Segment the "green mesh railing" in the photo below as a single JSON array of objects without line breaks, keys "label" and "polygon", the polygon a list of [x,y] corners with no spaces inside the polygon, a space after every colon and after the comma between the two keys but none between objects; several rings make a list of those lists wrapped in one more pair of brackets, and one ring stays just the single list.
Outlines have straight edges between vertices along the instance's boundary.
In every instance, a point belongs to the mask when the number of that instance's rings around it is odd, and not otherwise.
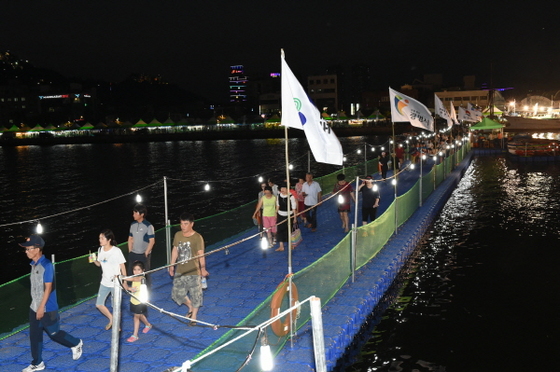
[{"label": "green mesh railing", "polygon": [[[362,267],[378,253],[394,233],[396,226],[400,226],[414,213],[420,202],[420,181],[422,185],[422,201],[426,200],[434,189],[463,157],[470,150],[470,146],[465,145],[465,150],[456,152],[452,161],[447,161],[432,168],[431,172],[426,174],[406,193],[400,196],[374,222],[358,228],[356,252],[356,268]],[[324,256],[304,269],[294,274],[292,279],[298,288],[299,298],[304,299],[312,295],[319,297],[324,305],[331,299],[351,275],[351,234],[348,234]],[[89,263],[86,255],[55,264],[60,308],[64,308],[74,306],[97,295],[100,277],[100,268]],[[4,338],[27,327],[28,308],[30,303],[29,290],[29,274],[0,286],[0,297],[11,305],[0,310],[3,321],[0,325],[0,335]],[[208,246],[232,239],[253,227],[249,218],[239,218],[240,215],[251,216],[254,210],[255,202],[251,202],[230,211],[197,220],[198,229],[205,232]],[[196,365],[196,371],[213,371],[218,370],[212,364],[226,359],[231,367],[237,359],[241,364],[253,346],[254,337],[246,337],[226,347],[227,351],[220,351],[210,358],[205,358]],[[344,173],[349,181],[358,176],[377,173],[379,163],[375,159],[367,162],[367,172],[363,163],[325,176],[316,178],[325,194],[330,192],[336,182],[336,176],[340,173]],[[167,254],[166,227],[156,231],[156,241],[152,257],[152,267],[159,267],[167,264]],[[269,297],[240,322],[239,326],[260,324],[270,318],[270,304],[273,292]],[[199,356],[227,342],[243,331],[233,330],[223,336],[199,355]],[[275,353],[279,352],[286,341],[288,336],[278,338],[269,332],[269,339]],[[310,318],[309,311],[302,311],[298,323],[301,328]],[[254,358],[244,370],[257,371],[259,367]],[[176,226],[169,226],[170,236],[180,229]],[[118,246],[126,252],[126,242]],[[286,296],[282,309],[288,308]]]}]

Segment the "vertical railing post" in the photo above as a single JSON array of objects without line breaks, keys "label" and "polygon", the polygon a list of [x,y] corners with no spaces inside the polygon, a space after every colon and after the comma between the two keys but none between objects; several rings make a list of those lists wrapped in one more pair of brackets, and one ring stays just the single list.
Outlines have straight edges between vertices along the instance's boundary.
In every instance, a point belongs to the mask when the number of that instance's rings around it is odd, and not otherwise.
[{"label": "vertical railing post", "polygon": [[323,330],[323,326],[321,310],[321,302],[319,297],[315,297],[310,300],[311,314],[312,324],[313,342],[315,362],[315,371],[320,372],[326,372],[326,362],[324,341]]}]

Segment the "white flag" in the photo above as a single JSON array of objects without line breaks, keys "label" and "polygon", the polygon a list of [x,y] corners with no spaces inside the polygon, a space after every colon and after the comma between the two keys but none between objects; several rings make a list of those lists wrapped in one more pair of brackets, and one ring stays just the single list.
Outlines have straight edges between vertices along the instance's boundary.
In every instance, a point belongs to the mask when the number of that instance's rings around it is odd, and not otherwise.
[{"label": "white flag", "polygon": [[429,110],[423,104],[416,100],[401,93],[389,88],[392,122],[410,122],[413,126],[425,129],[434,132],[434,121]]},{"label": "white flag", "polygon": [[476,109],[470,102],[468,103],[467,104],[467,111],[469,111],[473,116],[483,118],[483,115],[481,111]]},{"label": "white flag", "polygon": [[447,120],[448,128],[452,128],[453,122],[450,116],[448,111],[445,108],[440,98],[435,94],[434,95],[435,111],[436,115],[440,116],[442,118]]},{"label": "white flag", "polygon": [[469,121],[474,122],[478,122],[479,120],[480,119],[469,110],[464,109],[463,107],[459,107],[459,111],[458,116],[459,120]]},{"label": "white flag", "polygon": [[282,112],[281,124],[285,126],[304,130],[307,139],[311,150],[317,162],[339,165],[343,164],[343,154],[341,145],[335,134],[326,121],[322,119],[319,110],[312,104],[303,88],[288,66],[285,60],[283,50],[281,56],[281,90]]},{"label": "white flag", "polygon": [[450,114],[452,121],[453,119],[454,124],[459,125],[458,119],[457,118],[457,114],[454,107],[453,101],[450,101]]}]

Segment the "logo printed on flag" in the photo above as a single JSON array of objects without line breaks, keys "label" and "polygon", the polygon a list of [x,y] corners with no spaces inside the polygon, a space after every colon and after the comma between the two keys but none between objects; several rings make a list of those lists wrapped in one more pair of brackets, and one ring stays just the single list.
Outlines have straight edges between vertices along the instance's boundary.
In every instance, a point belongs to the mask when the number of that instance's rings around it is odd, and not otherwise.
[{"label": "logo printed on flag", "polygon": [[303,113],[301,112],[302,104],[301,100],[298,98],[294,97],[294,99],[293,99],[301,121],[302,125],[306,125],[305,124],[307,121],[307,119]]},{"label": "logo printed on flag", "polygon": [[401,93],[389,88],[389,92],[391,107],[392,122],[410,122],[413,126],[425,129],[434,132],[434,122],[430,112],[423,104],[416,100]]}]

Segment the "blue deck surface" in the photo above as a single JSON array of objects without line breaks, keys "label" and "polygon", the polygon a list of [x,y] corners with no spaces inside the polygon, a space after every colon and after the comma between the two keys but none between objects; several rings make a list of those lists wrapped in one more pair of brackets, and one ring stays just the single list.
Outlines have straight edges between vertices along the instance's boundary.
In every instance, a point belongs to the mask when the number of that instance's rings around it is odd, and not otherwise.
[{"label": "blue deck surface", "polygon": [[[356,283],[347,283],[323,309],[325,344],[329,370],[333,368],[367,316],[371,312],[433,218],[439,211],[460,177],[460,171],[454,171],[389,242],[376,258],[358,271]],[[218,325],[236,325],[270,295],[287,274],[287,252],[262,251],[256,238],[230,248],[228,255],[224,251],[208,256],[207,265],[210,276],[204,295],[204,304],[199,313],[199,320]],[[119,371],[164,371],[194,357],[226,332],[227,328],[192,327],[181,321],[152,309],[147,316],[154,327],[148,334],[139,333],[139,340],[133,343],[125,342],[132,333],[133,324],[127,297],[123,296]],[[77,361],[72,360],[71,351],[51,341],[45,333],[43,357],[49,371],[108,371],[110,366],[111,332],[103,329],[108,320],[96,310],[94,298],[61,313],[61,328],[84,341],[83,357]],[[318,209],[318,227],[316,233],[302,227],[303,242],[292,252],[293,273],[303,269],[332,249],[344,237],[334,198]],[[310,324],[298,331],[293,347],[288,343],[275,359],[275,371],[313,371],[314,365]],[[4,372],[21,371],[31,360],[28,336],[28,329],[0,341],[0,370]],[[172,280],[165,270],[152,274],[153,282],[150,301],[167,311],[185,315],[188,308],[177,306],[170,298]],[[398,195],[405,193],[418,179],[418,168],[412,171],[404,171],[399,177]],[[392,203],[394,191],[388,182],[380,182],[381,200],[379,215]],[[235,238],[239,239],[256,234],[256,228]],[[431,166],[423,166],[424,173],[430,172]],[[232,362],[231,371],[239,367]],[[462,162],[464,170],[469,159]],[[219,248],[214,245],[207,250]]]}]

